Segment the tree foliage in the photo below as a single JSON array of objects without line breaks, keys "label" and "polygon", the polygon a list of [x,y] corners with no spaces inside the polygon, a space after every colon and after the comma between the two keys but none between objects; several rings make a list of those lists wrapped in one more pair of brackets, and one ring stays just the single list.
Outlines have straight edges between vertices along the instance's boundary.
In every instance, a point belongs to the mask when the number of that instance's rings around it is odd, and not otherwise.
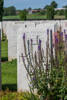
[{"label": "tree foliage", "polygon": [[46,9],[50,6],[48,5],[47,5],[43,8]]},{"label": "tree foliage", "polygon": [[67,5],[66,5],[64,6],[63,7],[63,8],[67,8]]},{"label": "tree foliage", "polygon": [[55,11],[55,7],[56,9],[58,5],[57,4],[54,0],[53,3],[52,1],[50,5],[46,5],[44,9],[46,9],[47,17],[47,19],[51,20],[54,19]]},{"label": "tree foliage", "polygon": [[21,11],[20,12],[20,16],[21,20],[26,20],[27,18],[27,11],[25,10]]},{"label": "tree foliage", "polygon": [[54,12],[56,13],[54,14],[59,15],[64,15],[65,14],[65,10],[58,10]]},{"label": "tree foliage", "polygon": [[55,8],[57,8],[58,5],[57,4],[55,1],[52,1],[51,6]]},{"label": "tree foliage", "polygon": [[53,20],[54,19],[55,11],[53,7],[52,6],[48,6],[47,9],[47,19],[49,20]]},{"label": "tree foliage", "polygon": [[11,6],[7,8],[4,8],[4,16],[7,16],[16,15],[16,8],[13,6]]},{"label": "tree foliage", "polygon": [[2,21],[3,11],[3,0],[0,0],[0,21]]},{"label": "tree foliage", "polygon": [[65,6],[65,13],[64,13],[66,20],[67,18],[67,6]]}]

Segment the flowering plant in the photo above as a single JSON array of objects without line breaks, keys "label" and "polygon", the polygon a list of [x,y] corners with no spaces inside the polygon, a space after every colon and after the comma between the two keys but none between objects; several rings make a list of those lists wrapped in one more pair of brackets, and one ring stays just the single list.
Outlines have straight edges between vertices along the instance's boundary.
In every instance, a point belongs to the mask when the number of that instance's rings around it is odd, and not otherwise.
[{"label": "flowering plant", "polygon": [[[67,89],[67,83],[66,79],[67,73],[67,67],[66,69],[67,64],[66,60],[65,49],[64,43],[65,43],[63,40],[63,32],[62,34],[61,29],[58,33],[58,38],[56,35],[55,38],[55,42],[56,40],[54,48],[55,51],[53,53],[53,45],[52,34],[52,30],[50,31],[50,35],[49,35],[49,31],[47,29],[47,34],[46,49],[46,58],[44,55],[44,49],[42,47],[42,41],[40,38],[38,42],[38,47],[37,51],[33,52],[33,41],[32,39],[27,41],[28,46],[27,47],[26,42],[25,33],[23,36],[23,41],[24,45],[25,57],[26,57],[25,59],[22,53],[22,56],[24,65],[27,71],[30,78],[30,84],[32,84],[32,88],[30,87],[34,93],[35,89],[36,89],[38,94],[40,95],[40,99],[43,100],[57,100],[61,99],[62,100],[66,100],[65,97],[66,99]],[[49,42],[49,37],[50,36],[50,45]],[[60,47],[61,45],[61,49]],[[63,96],[62,94],[63,92]]]}]

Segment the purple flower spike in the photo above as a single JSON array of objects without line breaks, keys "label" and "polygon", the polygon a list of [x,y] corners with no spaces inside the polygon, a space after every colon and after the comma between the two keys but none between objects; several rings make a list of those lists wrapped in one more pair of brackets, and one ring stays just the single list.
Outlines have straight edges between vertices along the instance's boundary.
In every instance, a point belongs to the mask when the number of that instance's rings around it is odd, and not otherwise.
[{"label": "purple flower spike", "polygon": [[58,43],[58,38],[56,38],[56,43]]},{"label": "purple flower spike", "polygon": [[58,39],[56,35],[55,38],[55,43],[58,43]]},{"label": "purple flower spike", "polygon": [[31,40],[31,44],[33,42],[32,38]]},{"label": "purple flower spike", "polygon": [[39,46],[38,44],[38,50],[42,49],[41,48],[40,44]]},{"label": "purple flower spike", "polygon": [[47,36],[49,33],[49,29],[47,29]]},{"label": "purple flower spike", "polygon": [[60,32],[60,35],[63,36],[63,32]]},{"label": "purple flower spike", "polygon": [[25,34],[24,32],[23,39],[25,39]]},{"label": "purple flower spike", "polygon": [[67,39],[67,34],[65,34],[65,42]]},{"label": "purple flower spike", "polygon": [[66,30],[64,28],[64,33],[66,33]]},{"label": "purple flower spike", "polygon": [[33,77],[33,81],[37,80],[35,79],[37,78]]},{"label": "purple flower spike", "polygon": [[39,44],[41,44],[41,40],[39,40]]},{"label": "purple flower spike", "polygon": [[41,49],[41,40],[39,39],[38,51],[39,50]]}]

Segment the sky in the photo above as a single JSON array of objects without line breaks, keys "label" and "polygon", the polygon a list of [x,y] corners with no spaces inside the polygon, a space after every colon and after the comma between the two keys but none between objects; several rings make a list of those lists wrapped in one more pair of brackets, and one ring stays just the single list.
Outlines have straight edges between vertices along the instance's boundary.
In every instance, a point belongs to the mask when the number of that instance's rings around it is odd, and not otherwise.
[{"label": "sky", "polygon": [[[53,0],[9,0],[4,0],[4,7],[14,6],[18,9],[25,9],[31,7],[32,9],[37,8],[44,8],[45,6],[50,4]],[[55,1],[58,3],[58,8],[61,8],[65,5],[67,5],[67,0],[54,0]]]}]

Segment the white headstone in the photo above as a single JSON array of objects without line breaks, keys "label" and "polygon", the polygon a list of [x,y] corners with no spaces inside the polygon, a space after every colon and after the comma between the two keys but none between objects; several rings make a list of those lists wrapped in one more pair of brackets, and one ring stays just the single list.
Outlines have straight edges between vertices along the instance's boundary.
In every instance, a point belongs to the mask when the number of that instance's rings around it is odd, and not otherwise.
[{"label": "white headstone", "polygon": [[65,28],[67,30],[66,28],[67,24],[67,23],[66,19],[65,21],[63,20],[59,21],[61,20],[54,21],[56,20],[50,21],[46,20],[46,21],[41,20],[43,21],[4,21],[3,24],[3,30],[7,37],[8,41],[8,59],[11,60],[17,58],[17,34],[23,33],[26,32],[26,29],[28,33],[31,29],[32,32],[32,29],[38,27],[40,30],[40,27],[42,31],[43,30],[49,28],[51,28],[54,32],[54,29],[52,28],[55,28],[50,26],[53,24],[53,27],[56,23],[57,24],[57,28],[60,28],[58,26],[62,25],[60,26],[62,26],[62,30],[63,32]]},{"label": "white headstone", "polygon": [[[24,52],[23,37],[24,32],[26,35],[26,42],[29,38],[29,40],[32,39],[33,39],[34,44],[36,44],[36,38],[38,35],[39,39],[43,40],[42,41],[42,46],[44,49],[45,55],[46,57],[46,47],[47,33],[47,29],[52,29],[54,33],[54,24],[49,23],[49,26],[47,22],[47,24],[43,23],[39,24],[35,27],[31,27],[33,28],[29,27],[28,29],[22,30],[22,28],[17,36],[17,79],[18,91],[30,91],[29,86],[29,80],[28,79],[26,70],[23,63],[22,56],[22,52],[24,56],[25,55]],[[33,52],[36,51],[37,51],[38,45],[33,45]]]}]

